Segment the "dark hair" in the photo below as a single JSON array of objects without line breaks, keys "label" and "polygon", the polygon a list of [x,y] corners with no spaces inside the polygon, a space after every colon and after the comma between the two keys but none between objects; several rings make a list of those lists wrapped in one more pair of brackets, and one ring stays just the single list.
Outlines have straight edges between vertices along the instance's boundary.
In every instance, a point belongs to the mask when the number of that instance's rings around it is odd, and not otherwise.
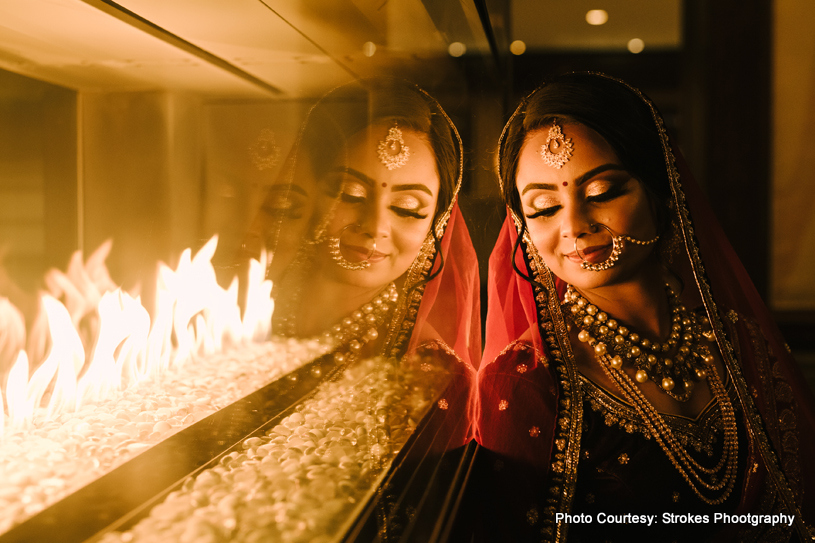
[{"label": "dark hair", "polygon": [[436,102],[414,85],[403,81],[388,79],[370,79],[360,81],[338,88],[322,99],[312,111],[302,137],[303,150],[312,167],[317,179],[321,179],[328,170],[345,151],[345,146],[348,139],[368,126],[379,122],[396,123],[401,127],[412,130],[426,137],[434,153],[440,185],[434,220],[448,208],[453,197],[459,174],[459,158],[452,128]]},{"label": "dark hair", "polygon": [[503,184],[502,195],[507,205],[522,217],[520,198],[516,186],[516,176],[520,152],[527,134],[550,124],[556,118],[580,123],[597,132],[612,148],[624,167],[643,184],[656,212],[658,232],[663,233],[669,226],[670,183],[660,136],[651,111],[643,99],[623,83],[598,74],[584,73],[570,73],[553,78],[527,97],[506,129],[505,139],[500,150]]}]

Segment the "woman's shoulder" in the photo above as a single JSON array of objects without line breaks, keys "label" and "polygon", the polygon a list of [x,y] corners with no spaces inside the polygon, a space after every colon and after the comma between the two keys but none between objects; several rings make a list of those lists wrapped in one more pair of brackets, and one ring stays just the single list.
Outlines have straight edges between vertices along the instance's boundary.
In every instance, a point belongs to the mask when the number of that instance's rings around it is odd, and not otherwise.
[{"label": "woman's shoulder", "polygon": [[431,339],[425,339],[412,350],[409,357],[429,358],[427,357],[443,360],[449,364],[459,364],[469,366],[457,352],[444,341],[438,337]]},{"label": "woman's shoulder", "polygon": [[481,394],[489,394],[498,390],[512,390],[514,395],[522,390],[537,391],[534,396],[554,394],[554,383],[549,368],[549,361],[545,353],[540,350],[530,338],[521,337],[508,345],[496,356],[491,361],[483,361],[478,373],[478,386]]},{"label": "woman's shoulder", "polygon": [[520,337],[507,345],[491,360],[483,360],[481,365],[480,372],[497,373],[512,371],[522,375],[531,370],[535,370],[539,367],[548,368],[547,356],[534,344],[531,331],[529,330]]}]

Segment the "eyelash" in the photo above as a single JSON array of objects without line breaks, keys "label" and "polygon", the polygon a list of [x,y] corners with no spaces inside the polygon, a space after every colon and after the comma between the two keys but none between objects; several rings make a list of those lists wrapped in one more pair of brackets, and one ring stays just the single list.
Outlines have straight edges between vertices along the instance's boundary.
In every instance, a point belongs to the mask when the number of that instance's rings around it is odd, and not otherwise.
[{"label": "eyelash", "polygon": [[612,200],[613,199],[624,194],[626,192],[622,186],[618,185],[614,185],[606,191],[599,194],[593,196],[587,197],[587,201],[592,202],[596,202],[600,203]]},{"label": "eyelash", "polygon": [[421,214],[415,211],[409,210],[404,208],[400,208],[395,206],[390,206],[389,210],[390,209],[399,216],[407,218],[423,219],[427,218],[428,214]]},{"label": "eyelash", "polygon": [[[623,187],[615,185],[604,192],[593,196],[587,197],[586,200],[592,203],[603,203],[614,199],[626,193]],[[527,218],[532,219],[543,217],[547,218],[552,216],[562,207],[558,205],[543,209],[542,209],[532,214],[526,215]]]},{"label": "eyelash", "polygon": [[[390,206],[389,209],[399,216],[405,218],[425,219],[429,216],[426,214],[422,214],[416,211],[411,210],[395,206]],[[343,202],[354,204],[365,202],[365,197],[358,197],[345,193],[341,193],[340,197]]]},{"label": "eyelash", "polygon": [[556,211],[560,209],[561,206],[551,206],[553,207],[546,208],[538,211],[532,214],[526,215],[527,218],[532,219],[543,217],[549,217],[553,216]]},{"label": "eyelash", "polygon": [[345,192],[341,192],[340,197],[343,202],[355,204],[356,203],[360,203],[366,200],[364,197],[354,196]]},{"label": "eyelash", "polygon": [[292,219],[298,219],[302,218],[302,210],[304,204],[295,200],[293,201],[290,200],[286,202],[291,205],[285,206],[272,206],[264,205],[263,210],[272,217]]}]

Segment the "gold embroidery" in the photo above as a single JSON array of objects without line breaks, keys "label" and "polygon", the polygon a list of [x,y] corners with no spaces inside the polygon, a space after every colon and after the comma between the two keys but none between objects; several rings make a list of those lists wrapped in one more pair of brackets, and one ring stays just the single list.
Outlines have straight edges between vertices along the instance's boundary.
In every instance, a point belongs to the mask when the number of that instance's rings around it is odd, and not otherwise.
[{"label": "gold embroidery", "polygon": [[[790,539],[794,528],[790,527],[784,523],[777,525],[765,525],[751,526],[747,524],[742,525],[735,540],[745,543],[764,543],[768,542],[779,543],[787,543]],[[760,511],[764,514],[777,514],[785,512],[786,509],[771,481],[765,479],[760,492],[759,505],[755,510]]]},{"label": "gold embroidery", "polygon": [[579,459],[582,422],[582,403],[580,386],[575,386],[579,378],[565,323],[557,296],[553,276],[540,258],[526,231],[523,238],[527,263],[535,280],[533,285],[539,318],[539,331],[550,355],[548,359],[559,393],[559,401],[557,405],[554,446],[552,458],[546,509],[553,513],[544,517],[542,532],[555,541],[565,541],[569,525],[562,523],[553,524],[555,511],[569,511],[574,497],[577,478],[577,466]]},{"label": "gold embroidery", "polygon": [[[416,352],[420,352],[423,350],[427,350],[440,351],[451,357],[455,361],[459,364],[469,366],[468,364],[464,362],[456,352],[443,341],[438,339],[435,339],[424,342],[416,348]],[[429,371],[433,367],[425,363],[419,367],[424,371]]]},{"label": "gold embroidery", "polygon": [[784,377],[779,362],[773,357],[766,340],[759,326],[751,320],[742,318],[741,321],[747,329],[755,356],[762,392],[765,424],[771,440],[778,445],[776,449],[780,449],[780,466],[786,478],[796,503],[800,504],[802,491],[797,418],[794,409],[795,398],[790,386]]},{"label": "gold embroidery", "polygon": [[[734,352],[733,345],[728,339],[723,328],[723,324],[698,249],[698,242],[693,233],[692,221],[670,141],[662,119],[656,108],[641,92],[629,86],[650,108],[662,142],[663,152],[667,163],[670,182],[682,234],[686,247],[689,251],[694,277],[708,315],[725,367],[734,381],[736,391],[746,418],[748,433],[756,438],[760,453],[771,476],[780,490],[782,501],[786,503],[789,513],[794,513],[798,522],[798,532],[805,538],[800,512],[796,506],[795,499],[784,474],[780,469],[777,458],[763,430],[761,416],[748,393],[746,380]],[[731,310],[728,317],[739,317]]]},{"label": "gold embroidery", "polygon": [[[546,357],[530,343],[525,340],[515,340],[504,348],[493,360],[487,363],[488,364],[492,363],[496,360],[500,359],[507,353],[515,350],[519,351],[526,350],[531,351],[534,355],[534,359],[541,365],[546,368],[548,368],[548,362]],[[529,367],[525,364],[520,364],[526,368],[526,369],[522,371],[516,368],[519,373],[524,373]]]},{"label": "gold embroidery", "polygon": [[500,400],[499,404],[498,405],[498,410],[501,411],[505,411],[508,407],[508,402],[505,400]]},{"label": "gold embroidery", "polygon": [[527,521],[529,525],[533,525],[537,523],[539,518],[539,514],[536,508],[531,508],[531,509],[527,511]]},{"label": "gold embroidery", "polygon": [[730,321],[734,323],[738,322],[739,318],[739,316],[737,312],[733,310],[729,310],[727,313],[727,316]]},{"label": "gold embroidery", "polygon": [[412,333],[425,287],[421,280],[428,276],[436,256],[436,249],[434,237],[429,234],[423,243],[421,250],[408,271],[405,285],[419,285],[414,288],[408,290],[409,294],[405,296],[400,296],[385,338],[383,352],[387,353],[394,358],[400,358],[406,349],[410,337]]},{"label": "gold embroidery", "polygon": [[535,426],[534,425],[531,429],[530,427],[529,433],[531,437],[537,437],[540,435],[540,431],[539,427]]},{"label": "gold embroidery", "polygon": [[447,400],[443,398],[439,400],[438,403],[439,408],[443,410],[447,410],[449,406],[447,401],[445,401]]},{"label": "gold embroidery", "polygon": [[[668,415],[663,415],[667,424],[680,442],[685,447],[691,447],[698,453],[704,453],[709,456],[713,455],[715,443],[720,442],[723,428],[720,410],[712,408],[712,403],[700,416],[696,422],[686,418]],[[619,426],[628,433],[642,433],[646,439],[652,439],[649,431],[642,425],[639,415],[634,408],[609,393],[581,374],[581,384],[584,388],[585,396],[592,410],[601,414],[607,426]],[[732,387],[728,385],[728,392],[732,395]]]}]

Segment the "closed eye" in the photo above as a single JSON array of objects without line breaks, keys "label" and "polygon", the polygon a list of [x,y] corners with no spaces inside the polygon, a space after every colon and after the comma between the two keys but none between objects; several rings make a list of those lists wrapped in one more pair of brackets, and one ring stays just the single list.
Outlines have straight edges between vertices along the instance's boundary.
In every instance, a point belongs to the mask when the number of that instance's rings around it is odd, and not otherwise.
[{"label": "closed eye", "polygon": [[612,200],[626,193],[627,191],[624,187],[619,185],[616,185],[606,191],[598,194],[587,196],[586,199],[587,201],[600,203]]},{"label": "closed eye", "polygon": [[301,198],[291,195],[282,194],[278,195],[274,195],[266,200],[262,206],[262,210],[271,217],[284,217],[290,219],[297,219],[302,218],[302,211],[305,205]]},{"label": "closed eye", "polygon": [[365,197],[361,196],[357,196],[343,192],[340,195],[340,199],[344,202],[353,204],[365,202]]},{"label": "closed eye", "polygon": [[556,206],[553,206],[539,210],[531,214],[527,214],[526,217],[530,219],[533,219],[541,217],[550,217],[554,215],[561,207],[560,205]]},{"label": "closed eye", "polygon": [[400,217],[420,219],[424,219],[429,216],[426,214],[422,214],[417,211],[403,208],[395,206],[390,206],[390,210]]},{"label": "closed eye", "polygon": [[352,178],[346,174],[346,178],[342,182],[340,186],[340,192],[339,196],[341,201],[352,204],[357,204],[366,201],[369,194],[367,187],[357,180]]}]

